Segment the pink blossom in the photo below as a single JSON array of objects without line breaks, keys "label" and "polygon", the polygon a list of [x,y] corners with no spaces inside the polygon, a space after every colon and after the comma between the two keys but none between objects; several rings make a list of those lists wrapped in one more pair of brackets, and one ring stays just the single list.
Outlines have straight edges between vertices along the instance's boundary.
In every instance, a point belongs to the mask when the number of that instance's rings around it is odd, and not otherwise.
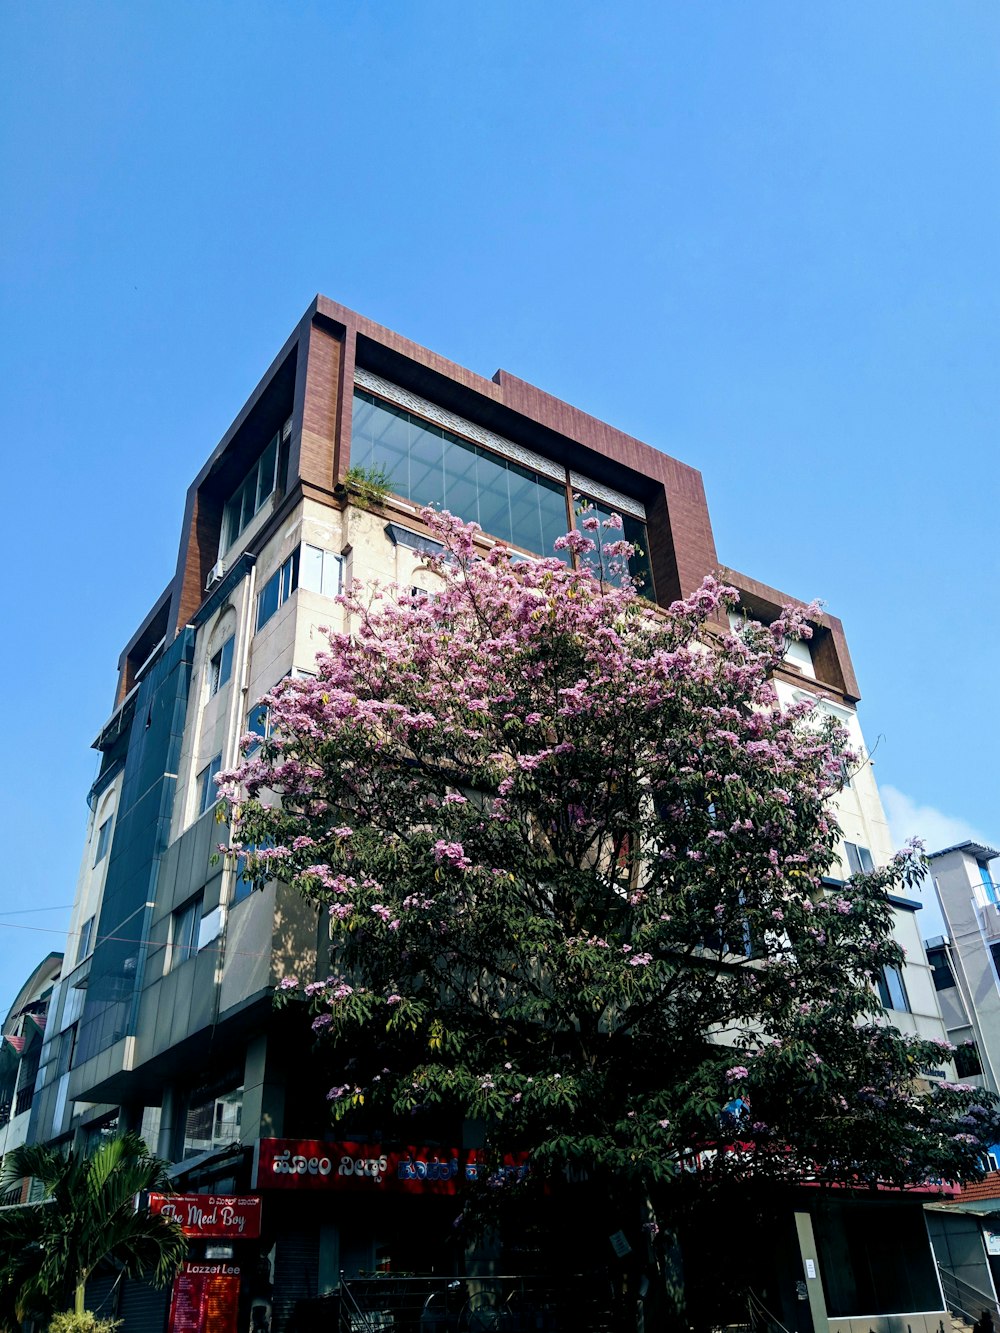
[{"label": "pink blossom", "polygon": [[447,864],[457,869],[464,870],[470,868],[472,863],[466,854],[463,845],[459,842],[448,842],[443,839],[438,839],[434,845],[433,852],[435,861],[441,864]]}]

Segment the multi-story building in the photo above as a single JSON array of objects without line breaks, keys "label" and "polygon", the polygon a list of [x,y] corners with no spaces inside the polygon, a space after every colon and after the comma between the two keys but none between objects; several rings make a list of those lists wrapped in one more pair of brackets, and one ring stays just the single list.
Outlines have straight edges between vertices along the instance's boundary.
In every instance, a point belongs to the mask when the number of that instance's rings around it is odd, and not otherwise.
[{"label": "multi-story building", "polygon": [[[6,1152],[28,1142],[33,1101],[50,1001],[61,970],[64,955],[53,951],[36,967],[18,992],[0,1028],[0,1161]],[[15,1187],[8,1198],[0,1198],[0,1204],[20,1202],[22,1189]]]},{"label": "multi-story building", "polygon": [[[499,539],[528,556],[550,553],[554,539],[572,525],[577,496],[623,516],[626,534],[647,554],[636,559],[646,595],[663,606],[690,592],[720,566],[700,473],[502,371],[486,380],[321,297],[316,299],[188,490],[175,571],[121,654],[112,712],[95,739],[102,766],[89,795],[90,816],[66,963],[51,1012],[33,1109],[36,1138],[94,1137],[120,1124],[140,1129],[176,1167],[181,1184],[217,1194],[256,1188],[264,1198],[264,1235],[241,1257],[257,1272],[258,1296],[273,1281],[277,1327],[295,1299],[331,1288],[339,1274],[386,1264],[424,1272],[449,1265],[453,1208],[447,1199],[400,1194],[388,1210],[374,1197],[334,1192],[340,1178],[316,1143],[328,1135],[322,1084],[299,1026],[272,1007],[272,989],[287,971],[306,979],[325,966],[323,925],[314,911],[278,883],[253,893],[236,866],[219,859],[214,776],[237,761],[239,738],[268,728],[260,697],[285,675],[312,672],[325,627],[341,623],[335,596],[353,578],[420,587],[428,538],[418,514],[427,502],[480,522],[484,544]],[[823,614],[811,642],[792,646],[778,685],[786,698],[807,692],[843,719],[862,748],[855,709],[858,691],[841,623]],[[927,1036],[945,1036],[909,902],[899,901],[898,928],[910,958],[905,971],[885,977],[883,999],[894,1023]],[[843,873],[885,861],[892,851],[870,764],[855,771],[838,804],[846,836]],[[727,568],[751,615],[771,616],[787,597]],[[846,1317],[869,1297],[839,1266],[829,1313]],[[285,1152],[303,1157],[300,1175],[269,1171]],[[803,1271],[811,1294],[818,1279],[814,1252]],[[879,1308],[899,1308],[888,1277]],[[380,471],[388,481],[384,497],[370,485]]]},{"label": "multi-story building", "polygon": [[[928,938],[925,946],[949,1040],[957,1046],[956,1065],[961,1081],[996,1092],[1000,1091],[1000,888],[991,872],[991,863],[1000,853],[991,846],[970,840],[930,853],[928,862],[947,934]],[[993,1145],[988,1155],[991,1169],[983,1179],[966,1185],[957,1199],[932,1206],[927,1217],[935,1249],[945,1271],[954,1275],[949,1292],[953,1307],[962,1302],[966,1310],[988,1309],[999,1320],[1000,1249],[1000,1145]]]},{"label": "multi-story building", "polygon": [[926,949],[932,968],[940,1006],[948,1029],[949,1039],[959,1047],[959,1073],[965,1080],[1000,1092],[1000,887],[992,877],[990,864],[1000,853],[994,848],[969,840],[930,854],[929,863],[947,934],[927,940]]}]

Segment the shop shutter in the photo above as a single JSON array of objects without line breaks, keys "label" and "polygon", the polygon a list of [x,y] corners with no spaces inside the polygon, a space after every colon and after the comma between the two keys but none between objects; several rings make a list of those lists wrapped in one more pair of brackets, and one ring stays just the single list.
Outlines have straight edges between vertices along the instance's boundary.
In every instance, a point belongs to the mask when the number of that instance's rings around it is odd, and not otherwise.
[{"label": "shop shutter", "polygon": [[115,1288],[116,1276],[112,1273],[107,1274],[103,1273],[87,1281],[85,1292],[86,1308],[102,1319],[114,1318],[116,1314],[116,1302],[119,1294]]},{"label": "shop shutter", "polygon": [[119,1315],[125,1322],[119,1333],[164,1333],[168,1318],[171,1289],[169,1285],[164,1289],[157,1289],[147,1282],[126,1280],[122,1290]]},{"label": "shop shutter", "polygon": [[319,1257],[319,1241],[318,1228],[307,1231],[293,1231],[285,1233],[278,1239],[275,1263],[272,1329],[274,1333],[285,1333],[290,1327],[295,1306],[298,1301],[314,1298],[317,1292]]}]

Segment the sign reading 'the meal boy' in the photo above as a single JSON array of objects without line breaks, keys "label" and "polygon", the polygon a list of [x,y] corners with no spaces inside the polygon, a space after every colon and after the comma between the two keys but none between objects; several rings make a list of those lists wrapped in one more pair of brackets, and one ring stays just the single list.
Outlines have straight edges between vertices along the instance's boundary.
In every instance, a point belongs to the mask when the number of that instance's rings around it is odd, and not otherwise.
[{"label": "sign reading 'the meal boy'", "polygon": [[255,1196],[217,1196],[198,1194],[166,1195],[151,1193],[149,1197],[149,1212],[173,1218],[180,1223],[186,1235],[191,1236],[236,1239],[254,1239],[260,1237],[261,1221],[261,1199]]}]

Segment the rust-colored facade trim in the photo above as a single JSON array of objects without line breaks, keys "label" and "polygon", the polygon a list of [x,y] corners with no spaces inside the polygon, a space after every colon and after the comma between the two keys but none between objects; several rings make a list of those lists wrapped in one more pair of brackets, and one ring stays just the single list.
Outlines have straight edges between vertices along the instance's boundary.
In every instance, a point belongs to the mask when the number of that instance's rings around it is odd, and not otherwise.
[{"label": "rust-colored facade trim", "polygon": [[[334,489],[349,469],[354,374],[362,366],[486,428],[523,443],[566,467],[642,500],[646,508],[649,551],[657,600],[663,606],[694,591],[706,575],[718,571],[718,560],[701,474],[692,468],[503,370],[487,379],[322,296],[316,297],[188,489],[176,570],[164,598],[169,596],[168,638],[190,620],[204,600],[206,580],[217,558],[224,504],[278,416],[287,410],[291,417],[285,492],[274,518],[286,511],[291,497],[304,494],[332,504],[340,501]],[[840,620],[822,615],[813,649],[819,685],[853,703],[859,694]],[[730,569],[722,575],[740,589],[756,613],[767,616],[789,600],[777,591]],[[122,655],[119,694],[126,679],[129,652],[142,637],[142,626]],[[271,521],[253,540],[257,549],[274,528]]]},{"label": "rust-colored facade trim", "polygon": [[[823,613],[808,618],[815,634],[810,644],[816,681],[792,669],[779,671],[780,676],[815,692],[816,685],[826,687],[826,691],[853,705],[861,698],[842,623],[837,617]],[[728,567],[721,566],[718,576],[740,592],[742,602],[753,615],[765,620],[775,620],[783,607],[790,605],[806,610],[807,604]]]}]

